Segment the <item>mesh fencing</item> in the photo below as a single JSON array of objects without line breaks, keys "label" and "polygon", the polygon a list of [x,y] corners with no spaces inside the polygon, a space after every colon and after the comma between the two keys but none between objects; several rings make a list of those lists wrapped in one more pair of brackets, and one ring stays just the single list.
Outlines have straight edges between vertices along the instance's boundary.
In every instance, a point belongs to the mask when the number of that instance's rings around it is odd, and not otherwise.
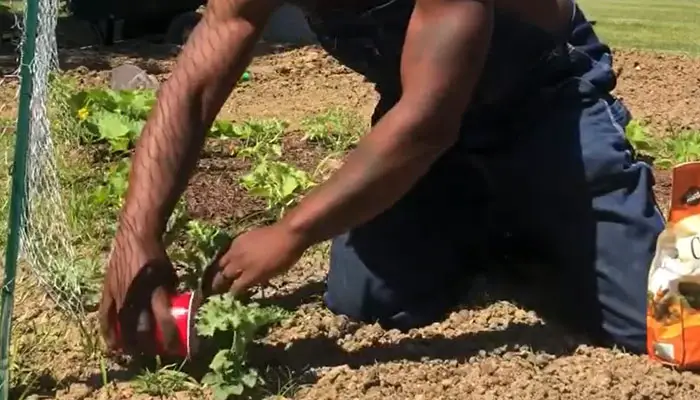
[{"label": "mesh fencing", "polygon": [[[52,133],[56,127],[57,115],[65,111],[60,105],[52,101],[52,76],[58,69],[56,26],[59,9],[59,0],[37,0],[37,11],[36,38],[27,35],[28,20],[33,17],[20,10],[22,17],[17,20],[20,37],[17,49],[22,49],[27,40],[34,40],[35,52],[33,59],[24,54],[19,55],[20,65],[28,65],[31,72],[31,95],[29,140],[28,153],[26,157],[27,170],[26,183],[25,224],[21,232],[21,252],[22,272],[30,271],[59,308],[73,318],[80,321],[85,313],[82,301],[82,270],[75,250],[66,212],[67,205],[62,193],[59,174],[60,155],[57,150]],[[14,75],[4,79],[12,79]],[[20,155],[14,155],[17,160]]]}]

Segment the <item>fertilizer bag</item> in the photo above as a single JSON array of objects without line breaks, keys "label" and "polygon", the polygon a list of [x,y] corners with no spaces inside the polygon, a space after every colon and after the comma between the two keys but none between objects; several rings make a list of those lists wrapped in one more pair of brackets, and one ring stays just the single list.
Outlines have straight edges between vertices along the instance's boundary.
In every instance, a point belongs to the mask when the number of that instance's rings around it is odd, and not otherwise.
[{"label": "fertilizer bag", "polygon": [[654,360],[683,369],[700,369],[700,162],[680,164],[674,168],[672,174],[672,190],[667,227],[658,237],[655,256],[650,267],[648,286],[647,329],[647,347],[649,356]]}]

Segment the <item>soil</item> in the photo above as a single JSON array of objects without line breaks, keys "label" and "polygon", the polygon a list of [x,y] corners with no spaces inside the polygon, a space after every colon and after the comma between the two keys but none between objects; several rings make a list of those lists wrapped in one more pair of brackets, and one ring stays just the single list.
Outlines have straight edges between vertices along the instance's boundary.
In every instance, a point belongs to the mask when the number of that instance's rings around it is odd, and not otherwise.
[{"label": "soil", "polygon": [[[317,247],[287,274],[274,280],[263,292],[265,302],[281,305],[293,311],[293,317],[274,329],[252,351],[252,362],[267,371],[272,393],[279,393],[283,384],[292,382],[284,396],[297,399],[588,399],[696,399],[700,376],[675,371],[621,351],[595,347],[521,306],[511,298],[530,295],[527,288],[515,289],[517,295],[500,296],[505,288],[484,280],[463,307],[442,321],[404,334],[354,322],[329,312],[322,304],[323,281],[327,267],[327,249]],[[238,121],[250,118],[277,117],[288,121],[295,132],[302,117],[337,105],[358,111],[367,123],[377,98],[370,83],[335,62],[318,48],[283,49],[264,46],[250,68],[252,80],[236,89],[223,109],[221,117]],[[636,117],[650,124],[655,135],[665,135],[679,129],[700,129],[700,60],[674,55],[661,55],[632,51],[616,51],[615,58],[619,81],[616,91]],[[211,142],[185,196],[193,214],[223,225],[265,206],[261,202],[247,197],[236,182],[248,166],[246,162],[227,155],[221,144]],[[62,58],[64,70],[80,79],[82,85],[102,85],[108,82],[108,69],[126,61],[136,63],[164,81],[173,65],[172,50],[162,49],[146,57],[124,50],[117,55],[94,51],[64,52]],[[97,389],[83,379],[51,394],[64,399],[147,399],[151,397],[135,394],[129,383],[123,381]],[[321,149],[306,144],[295,133],[284,139],[285,159],[311,172],[323,157]],[[667,204],[670,188],[670,173],[659,170],[655,172],[657,197],[662,208]],[[8,85],[0,100],[11,100],[13,86]]]},{"label": "soil", "polygon": [[616,94],[625,101],[636,118],[656,128],[657,134],[670,133],[685,129],[697,129],[700,125],[700,114],[696,111],[700,110],[700,63],[686,56],[646,53],[634,51],[617,51],[614,55],[614,61],[619,79]]}]

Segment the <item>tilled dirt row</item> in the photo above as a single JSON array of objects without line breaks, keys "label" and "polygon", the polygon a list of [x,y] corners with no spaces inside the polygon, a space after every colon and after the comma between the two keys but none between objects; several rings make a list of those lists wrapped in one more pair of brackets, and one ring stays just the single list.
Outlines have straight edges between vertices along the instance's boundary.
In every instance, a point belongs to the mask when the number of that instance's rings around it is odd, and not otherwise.
[{"label": "tilled dirt row", "polygon": [[[378,326],[353,323],[344,317],[333,315],[321,305],[323,267],[304,263],[276,282],[282,293],[276,294],[297,311],[293,318],[271,332],[255,354],[255,362],[268,366],[286,366],[298,377],[299,391],[292,397],[300,399],[465,399],[687,399],[695,398],[700,377],[689,373],[679,373],[649,362],[646,357],[629,355],[616,350],[591,347],[581,338],[552,323],[546,323],[533,312],[518,306],[516,301],[502,299],[532,295],[532,289],[498,286],[486,281],[480,282],[480,289],[470,295],[471,301],[439,323],[404,334],[397,331],[385,331]],[[306,300],[296,297],[294,287],[299,287]]]}]

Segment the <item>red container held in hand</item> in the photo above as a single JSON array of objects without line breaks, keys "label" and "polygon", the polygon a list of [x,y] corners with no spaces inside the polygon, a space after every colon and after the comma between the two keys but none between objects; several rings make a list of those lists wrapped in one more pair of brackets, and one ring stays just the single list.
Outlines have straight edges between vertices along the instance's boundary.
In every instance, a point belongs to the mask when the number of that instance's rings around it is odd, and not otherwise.
[{"label": "red container held in hand", "polygon": [[[200,303],[198,294],[191,291],[174,295],[170,297],[171,307],[171,314],[175,321],[179,341],[176,353],[171,355],[190,358],[196,346],[196,338],[194,332],[195,315]],[[165,355],[163,335],[157,324],[154,330],[157,354]],[[120,339],[120,328],[117,323],[116,330],[117,338]]]}]

